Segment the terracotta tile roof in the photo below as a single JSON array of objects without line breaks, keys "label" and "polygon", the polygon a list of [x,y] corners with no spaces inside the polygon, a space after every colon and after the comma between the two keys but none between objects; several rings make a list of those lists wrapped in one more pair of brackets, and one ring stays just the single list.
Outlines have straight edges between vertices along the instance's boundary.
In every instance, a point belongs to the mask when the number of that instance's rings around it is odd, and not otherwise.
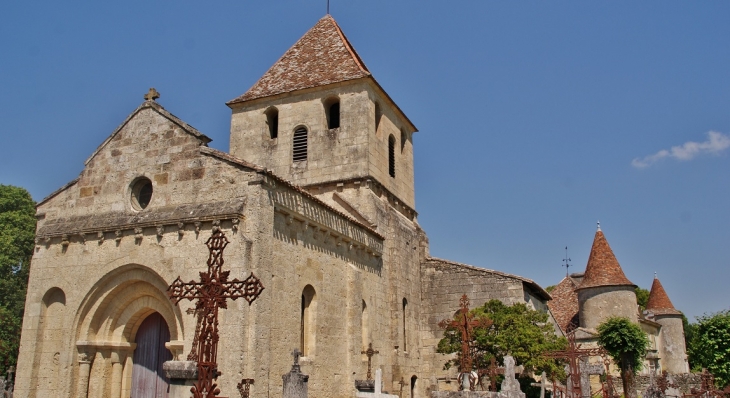
[{"label": "terracotta tile roof", "polygon": [[584,278],[578,289],[602,286],[623,286],[621,285],[635,286],[632,282],[628,280],[612,251],[602,231],[599,229],[596,233],[587,265]]},{"label": "terracotta tile roof", "polygon": [[550,293],[552,300],[548,302],[548,306],[556,321],[563,332],[567,333],[579,325],[579,308],[577,292],[575,290],[577,285],[572,278],[566,276]]},{"label": "terracotta tile roof", "polygon": [[647,311],[660,315],[669,314],[680,314],[680,312],[676,310],[658,278],[655,278],[652,285],[646,307]]},{"label": "terracotta tile roof", "polygon": [[283,93],[356,79],[370,76],[370,73],[335,21],[330,15],[326,15],[288,50],[248,91],[241,96],[227,103],[232,104]]}]

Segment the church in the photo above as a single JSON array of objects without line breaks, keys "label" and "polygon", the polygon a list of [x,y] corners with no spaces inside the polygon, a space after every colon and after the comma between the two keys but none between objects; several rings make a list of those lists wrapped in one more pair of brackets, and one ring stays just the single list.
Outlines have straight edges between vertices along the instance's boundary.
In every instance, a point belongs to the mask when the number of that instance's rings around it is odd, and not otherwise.
[{"label": "church", "polygon": [[377,353],[371,357],[373,369],[382,369],[384,390],[405,397],[427,398],[432,390],[455,389],[456,370],[442,370],[446,358],[435,351],[442,334],[437,322],[454,316],[461,296],[466,293],[475,307],[493,298],[548,312],[549,293],[528,278],[430,257],[427,234],[418,224],[415,202],[413,155],[415,126],[378,83],[332,17],[327,14],[305,33],[249,90],[226,104],[231,109],[230,154],[210,148],[208,137],[162,107],[153,88],[114,132],[100,132],[100,146],[89,156],[80,175],[38,203],[36,245],[30,275],[16,381],[15,397],[141,398],[190,396],[191,379],[167,374],[162,363],[185,363],[195,347],[196,317],[195,301],[171,302],[167,288],[177,280],[196,281],[207,268],[209,238],[220,231],[229,241],[221,255],[231,279],[258,278],[261,289],[254,301],[228,299],[218,315],[218,383],[222,396],[238,396],[237,383],[252,378],[251,397],[282,397],[282,375],[291,370],[293,349],[301,350],[301,371],[309,376],[309,397],[354,397],[356,380],[366,379],[369,358],[362,353],[370,344]]}]

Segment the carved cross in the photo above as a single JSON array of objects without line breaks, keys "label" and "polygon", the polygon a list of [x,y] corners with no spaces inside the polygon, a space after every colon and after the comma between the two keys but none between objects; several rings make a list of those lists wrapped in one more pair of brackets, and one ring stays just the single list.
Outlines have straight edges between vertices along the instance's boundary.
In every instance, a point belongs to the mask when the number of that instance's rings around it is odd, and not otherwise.
[{"label": "carved cross", "polygon": [[371,365],[371,360],[373,355],[378,354],[379,354],[379,351],[373,349],[372,347],[372,343],[369,343],[369,346],[367,350],[363,351],[361,351],[361,354],[365,354],[368,358],[368,363],[367,380],[372,380]]},{"label": "carved cross", "polygon": [[552,351],[543,353],[543,357],[566,360],[568,363],[569,373],[569,380],[566,386],[566,395],[570,398],[576,398],[581,397],[581,389],[580,376],[581,372],[580,365],[580,359],[595,356],[599,356],[606,357],[607,353],[603,348],[591,348],[583,349],[580,344],[576,344],[575,333],[574,331],[567,335],[568,339],[568,348],[565,350]]},{"label": "carved cross", "polygon": [[249,398],[250,390],[250,386],[254,383],[254,379],[245,379],[245,378],[241,380],[241,381],[237,386],[239,392],[242,398]]},{"label": "carved cross", "polygon": [[144,99],[148,101],[155,101],[158,97],[159,99],[160,95],[155,88],[150,88],[147,94],[144,95]]},{"label": "carved cross", "polygon": [[185,283],[178,277],[168,288],[167,293],[172,303],[177,305],[182,299],[197,300],[195,309],[197,313],[196,337],[197,347],[193,347],[197,354],[198,380],[191,389],[194,398],[216,398],[221,391],[213,381],[220,375],[217,369],[217,351],[219,338],[218,329],[218,313],[220,308],[227,308],[227,299],[235,300],[242,297],[250,304],[260,295],[264,288],[260,281],[253,273],[243,281],[236,279],[228,281],[230,271],[223,271],[222,267],[224,263],[223,251],[229,242],[221,230],[217,229],[206,242],[209,252],[209,257],[207,263],[208,268],[206,272],[200,272],[200,282],[192,281]]},{"label": "carved cross", "polygon": [[472,367],[473,359],[471,353],[471,340],[474,327],[490,327],[493,321],[484,319],[478,320],[474,320],[474,315],[469,313],[469,301],[468,297],[465,293],[460,300],[460,309],[458,315],[452,320],[442,320],[438,326],[444,329],[449,328],[453,328],[459,331],[461,335],[461,356],[459,369],[460,373],[467,373],[472,371]]}]

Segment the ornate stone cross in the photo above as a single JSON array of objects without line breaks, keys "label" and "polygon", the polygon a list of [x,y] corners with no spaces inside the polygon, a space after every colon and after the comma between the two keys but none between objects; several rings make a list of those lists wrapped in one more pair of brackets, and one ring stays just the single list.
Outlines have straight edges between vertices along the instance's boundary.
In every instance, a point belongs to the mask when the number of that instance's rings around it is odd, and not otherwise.
[{"label": "ornate stone cross", "polygon": [[369,346],[367,350],[363,351],[361,351],[361,354],[365,354],[368,358],[368,368],[366,380],[374,380],[372,379],[371,366],[371,360],[373,355],[378,354],[379,354],[379,351],[373,349],[372,347],[372,343],[369,343]]},{"label": "ornate stone cross", "polygon": [[564,350],[552,351],[543,353],[543,357],[566,360],[568,361],[569,379],[566,386],[566,395],[570,398],[576,398],[581,397],[581,377],[580,360],[583,358],[588,358],[592,356],[600,356],[605,357],[607,354],[605,350],[601,348],[581,348],[581,345],[576,343],[575,334],[575,330],[567,335],[568,339],[568,348]]},{"label": "ornate stone cross", "polygon": [[159,99],[160,95],[155,88],[150,88],[147,94],[144,95],[144,99],[148,101],[155,101],[158,97]]},{"label": "ornate stone cross", "polygon": [[[473,315],[469,313],[469,301],[468,297],[465,293],[460,300],[460,309],[455,319],[449,320],[443,320],[438,324],[442,329],[453,328],[460,332],[461,336],[461,353],[459,371],[460,372],[459,379],[462,380],[464,374],[470,374],[473,367],[473,359],[471,353],[471,339],[474,327],[490,327],[493,321],[483,319],[479,320],[475,320]],[[474,390],[474,383],[470,383],[470,389]]]},{"label": "ornate stone cross", "polygon": [[197,321],[196,350],[197,356],[198,379],[191,389],[194,398],[216,398],[221,391],[214,382],[219,374],[217,367],[217,351],[219,339],[218,326],[218,313],[220,308],[227,308],[227,299],[235,300],[242,297],[250,304],[260,295],[264,288],[260,281],[253,273],[243,281],[236,279],[228,281],[230,271],[223,271],[222,267],[224,263],[223,252],[229,242],[220,229],[214,229],[212,236],[207,240],[206,244],[209,250],[208,267],[207,271],[200,273],[200,282],[191,281],[184,283],[179,276],[168,288],[167,293],[173,304],[178,304],[182,299],[197,300],[195,309],[198,314]]}]

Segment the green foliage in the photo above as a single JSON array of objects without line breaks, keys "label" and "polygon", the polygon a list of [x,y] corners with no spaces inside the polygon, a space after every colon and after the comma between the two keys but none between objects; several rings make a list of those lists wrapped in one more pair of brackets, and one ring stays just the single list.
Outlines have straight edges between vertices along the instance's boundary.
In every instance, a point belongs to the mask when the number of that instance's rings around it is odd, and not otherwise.
[{"label": "green foliage", "polygon": [[629,319],[620,317],[611,317],[598,326],[599,335],[598,344],[605,349],[616,363],[625,371],[628,365],[632,370],[637,371],[641,369],[643,361],[649,341],[644,331],[636,324],[632,323]]},{"label": "green foliage", "polygon": [[646,305],[647,305],[650,293],[650,291],[637,286],[635,289],[636,299],[637,297],[637,303],[640,307],[642,311],[646,309]]},{"label": "green foliage", "polygon": [[[545,371],[549,374],[561,379],[565,377],[563,368],[554,360],[541,356],[542,352],[564,349],[567,345],[565,338],[556,336],[553,326],[548,321],[548,317],[546,313],[530,309],[523,303],[507,306],[498,300],[492,300],[479,307],[474,309],[470,312],[475,315],[475,319],[490,319],[493,323],[489,328],[479,327],[474,329],[472,344],[475,350],[474,363],[475,368],[487,368],[492,357],[501,364],[504,356],[509,355],[513,356],[517,365],[523,365],[526,371],[534,371],[538,373]],[[447,354],[461,351],[461,335],[453,329],[445,329],[444,337],[439,343],[437,352]],[[459,357],[447,362],[444,367],[458,366]]]},{"label": "green foliage", "polygon": [[715,376],[716,387],[723,388],[730,383],[730,309],[712,314],[706,314],[697,318],[697,323],[690,326],[689,331],[691,338],[688,348],[689,358],[694,370],[706,368]]},{"label": "green foliage", "polygon": [[550,285],[545,288],[545,291],[549,293],[553,291],[555,289],[556,285]]},{"label": "green foliage", "polygon": [[15,365],[22,321],[30,262],[34,247],[36,221],[35,216],[35,203],[28,192],[22,188],[0,184],[0,374],[4,374],[7,367]]}]

